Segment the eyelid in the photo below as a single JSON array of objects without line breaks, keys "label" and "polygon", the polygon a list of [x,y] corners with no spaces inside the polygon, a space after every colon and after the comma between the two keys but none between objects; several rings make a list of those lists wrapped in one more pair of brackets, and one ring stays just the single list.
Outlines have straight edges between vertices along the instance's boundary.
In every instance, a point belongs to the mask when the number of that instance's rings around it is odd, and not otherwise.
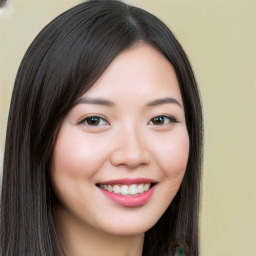
[{"label": "eyelid", "polygon": [[[153,118],[152,117],[148,123],[150,125],[154,125],[153,123],[152,122],[153,119],[158,117],[168,118],[167,119],[169,120],[168,125],[169,123],[179,123],[179,121],[177,121],[177,120],[174,116],[165,114],[161,114],[156,116],[153,117]],[[167,125],[167,124],[162,124],[158,125],[156,125],[154,126],[160,126]]]},{"label": "eyelid", "polygon": [[[82,120],[77,123],[79,124],[83,124],[87,126],[88,127],[92,127],[94,128],[103,126],[107,124],[107,125],[109,125],[109,123],[106,118],[98,114],[92,114],[88,115],[82,118]],[[104,121],[106,124],[100,125],[93,125],[85,124],[86,120],[90,119],[88,118],[94,118],[92,117],[98,118],[104,120]]]}]

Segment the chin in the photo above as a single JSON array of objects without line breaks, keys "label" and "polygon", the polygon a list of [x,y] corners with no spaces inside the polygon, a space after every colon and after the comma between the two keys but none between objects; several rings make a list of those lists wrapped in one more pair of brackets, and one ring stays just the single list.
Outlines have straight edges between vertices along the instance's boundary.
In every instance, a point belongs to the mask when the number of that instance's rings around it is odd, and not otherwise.
[{"label": "chin", "polygon": [[134,216],[129,216],[129,214],[126,215],[128,216],[122,216],[123,218],[120,217],[118,218],[113,219],[113,221],[108,221],[108,222],[104,224],[104,228],[101,227],[102,230],[105,230],[106,233],[108,233],[119,236],[137,236],[142,235],[153,227],[157,222],[161,216],[161,215],[154,216],[150,215],[144,216],[142,219],[139,215],[138,217]]}]

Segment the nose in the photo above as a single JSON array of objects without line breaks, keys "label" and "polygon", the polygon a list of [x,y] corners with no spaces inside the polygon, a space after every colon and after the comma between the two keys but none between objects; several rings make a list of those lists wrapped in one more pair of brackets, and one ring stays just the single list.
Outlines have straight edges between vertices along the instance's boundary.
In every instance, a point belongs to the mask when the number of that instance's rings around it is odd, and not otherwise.
[{"label": "nose", "polygon": [[118,136],[117,141],[111,155],[111,161],[112,165],[117,166],[123,165],[131,169],[134,169],[142,165],[148,165],[150,162],[150,153],[147,146],[146,147],[146,142],[145,138],[144,138],[135,132],[130,129],[129,131],[124,131]]}]

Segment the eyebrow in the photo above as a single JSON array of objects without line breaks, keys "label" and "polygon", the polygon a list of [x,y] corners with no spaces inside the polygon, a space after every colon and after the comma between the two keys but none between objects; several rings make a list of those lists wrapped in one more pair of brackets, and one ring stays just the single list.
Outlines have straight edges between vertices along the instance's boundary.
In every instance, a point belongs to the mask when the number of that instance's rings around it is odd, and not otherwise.
[{"label": "eyebrow", "polygon": [[[83,97],[77,100],[76,105],[81,104],[92,104],[99,105],[110,106],[110,107],[115,105],[114,103],[108,100],[101,98],[97,98]],[[162,98],[151,101],[145,105],[149,107],[153,106],[156,106],[166,104],[177,104],[181,109],[182,107],[182,105],[176,99],[169,97],[164,97],[166,98]]]},{"label": "eyebrow", "polygon": [[78,100],[76,104],[78,105],[79,104],[92,104],[99,105],[112,106],[116,105],[112,102],[101,98],[95,98],[83,97],[79,99]]},{"label": "eyebrow", "polygon": [[170,97],[164,97],[166,98],[162,98],[154,100],[148,103],[147,106],[156,106],[164,104],[169,104],[169,103],[173,104],[177,104],[181,109],[182,107],[181,103],[175,99]]}]

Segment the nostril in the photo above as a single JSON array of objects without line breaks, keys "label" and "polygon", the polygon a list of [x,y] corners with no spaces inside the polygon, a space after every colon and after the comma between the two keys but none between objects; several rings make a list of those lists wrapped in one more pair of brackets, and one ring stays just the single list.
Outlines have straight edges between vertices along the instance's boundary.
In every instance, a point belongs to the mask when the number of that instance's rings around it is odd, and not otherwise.
[{"label": "nostril", "polygon": [[134,169],[141,165],[148,165],[150,162],[150,158],[149,154],[145,151],[131,152],[128,151],[128,149],[125,149],[121,150],[117,150],[113,152],[112,151],[111,159],[110,159],[112,164],[115,166],[124,165],[132,169]]}]

